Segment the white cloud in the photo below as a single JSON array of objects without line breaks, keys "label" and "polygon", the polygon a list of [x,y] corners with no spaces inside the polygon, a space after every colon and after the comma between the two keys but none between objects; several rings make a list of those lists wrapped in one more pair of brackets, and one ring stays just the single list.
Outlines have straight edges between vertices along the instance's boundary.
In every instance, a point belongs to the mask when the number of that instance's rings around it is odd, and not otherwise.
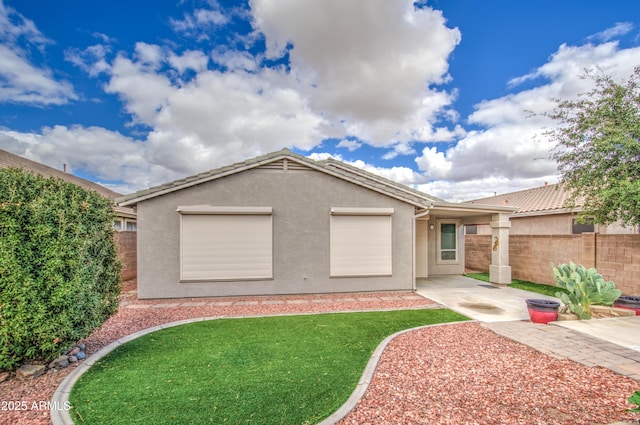
[{"label": "white cloud", "polygon": [[375,166],[367,163],[361,160],[351,161],[346,160],[339,154],[335,154],[327,152],[314,152],[307,157],[315,161],[321,161],[331,158],[348,164],[393,181],[410,186],[414,186],[422,180],[420,174],[407,167],[392,167],[388,168]]},{"label": "white cloud", "polygon": [[69,48],[64,53],[65,60],[69,61],[92,77],[96,77],[101,74],[109,70],[110,66],[106,60],[106,56],[110,49],[107,45],[98,44],[87,47],[83,50],[75,48]]},{"label": "white cloud", "polygon": [[337,147],[341,148],[345,148],[352,152],[356,150],[362,146],[362,143],[356,140],[352,140],[344,139],[337,144]]},{"label": "white cloud", "polygon": [[215,62],[227,68],[228,71],[253,71],[257,69],[259,64],[258,65],[259,58],[256,57],[246,52],[218,48],[212,52],[212,57]]},{"label": "white cloud", "polygon": [[596,41],[601,41],[606,42],[624,35],[630,32],[634,29],[633,23],[629,22],[617,22],[614,26],[605,30],[592,35],[586,38],[589,40]]},{"label": "white cloud", "polygon": [[543,134],[545,128],[550,128],[557,124],[539,114],[552,111],[555,106],[553,98],[574,99],[581,93],[587,92],[592,86],[589,79],[581,78],[586,69],[619,78],[628,78],[640,55],[640,48],[620,50],[614,41],[598,45],[569,46],[564,44],[551,56],[550,60],[531,73],[513,81],[513,86],[527,80],[541,78],[544,82],[536,87],[479,103],[467,121],[483,128],[468,133],[454,146],[439,152],[434,148],[425,148],[416,159],[419,168],[431,182],[420,187],[438,196],[448,199],[472,199],[491,195],[494,191],[500,193],[542,185],[546,181],[551,183],[557,180],[555,163],[549,159],[549,154],[554,145]]},{"label": "white cloud", "polygon": [[207,31],[213,28],[226,25],[231,18],[221,10],[217,2],[210,2],[211,9],[199,8],[190,13],[185,13],[182,19],[178,19],[170,18],[169,23],[172,29],[179,34],[195,38],[200,40],[209,38]]},{"label": "white cloud", "polygon": [[4,5],[3,1],[0,1],[0,38],[9,44],[16,44],[19,38],[25,38],[29,43],[42,47],[47,44],[52,43],[37,28],[33,21],[29,20],[12,8]]},{"label": "white cloud", "polygon": [[199,72],[206,71],[209,59],[203,52],[195,50],[190,50],[185,52],[180,55],[170,52],[168,60],[169,64],[181,74],[188,70]]},{"label": "white cloud", "polygon": [[155,54],[144,56],[144,60],[130,59],[121,55],[114,62],[107,91],[119,95],[135,121],[152,127],[147,139],[149,160],[181,173],[193,173],[197,172],[287,146],[310,150],[322,137],[317,131],[323,119],[310,109],[305,98],[292,86],[289,77],[280,70],[263,69],[253,72],[240,71],[224,72],[209,70],[200,70],[195,77],[186,82],[172,80],[156,70],[165,61],[176,57],[163,51],[166,57],[156,56],[158,49],[145,45],[143,50]]},{"label": "white cloud", "polygon": [[33,22],[27,19],[11,7],[6,7],[0,0],[0,102],[19,103],[41,105],[61,105],[77,98],[72,86],[68,81],[57,81],[51,70],[45,66],[34,65],[29,59],[28,48],[43,50],[46,45],[51,43],[37,28]]},{"label": "white cloud", "polygon": [[444,180],[440,180],[428,183],[415,185],[415,188],[424,192],[452,202],[461,202],[488,197],[505,193],[513,192],[529,188],[542,186],[546,183],[552,184],[557,182],[555,176],[549,176],[549,178],[541,177],[533,179],[525,178],[518,178],[514,179],[495,177],[480,178],[461,182],[455,182]]},{"label": "white cloud", "polygon": [[[106,181],[123,179],[126,188],[139,189],[289,146],[310,151],[329,137],[340,140],[336,147],[355,151],[369,145],[385,148],[385,159],[414,155],[418,172],[408,167],[382,167],[355,160],[350,164],[449,200],[472,199],[554,182],[556,165],[548,159],[551,143],[542,136],[543,127],[554,125],[539,114],[553,109],[551,98],[571,98],[589,89],[588,80],[579,78],[585,68],[618,78],[627,77],[640,56],[640,48],[621,50],[616,42],[578,46],[563,45],[540,67],[507,83],[510,94],[478,103],[466,122],[475,128],[467,132],[453,107],[459,93],[437,87],[448,81],[448,58],[461,39],[459,30],[448,28],[442,13],[427,7],[416,9],[411,0],[368,0],[366,10],[354,2],[317,0],[298,2],[250,0],[254,31],[243,39],[248,45],[262,37],[267,47],[265,55],[224,47],[184,50],[172,42],[161,45],[139,42],[132,52],[122,52],[110,58],[110,38],[97,35],[105,43],[66,52],[66,58],[91,76],[102,79],[105,92],[118,96],[133,125],[140,125],[147,134],[136,139],[102,128],[86,126],[53,126],[31,133],[0,131],[0,146],[57,167],[64,162],[72,168],[86,170]],[[52,71],[32,64],[16,44],[0,44],[0,76],[13,82],[0,91],[0,100],[63,104],[75,96],[69,83],[55,81]],[[204,39],[209,29],[226,24],[242,14],[238,11],[223,11],[215,1],[208,8],[198,9],[170,23],[179,34]],[[0,5],[0,29],[7,40],[27,39],[39,49],[49,42],[32,23]],[[590,39],[607,41],[631,29],[622,23]],[[266,69],[263,64],[282,57],[287,53],[291,63]],[[342,156],[328,153],[313,153],[313,159]],[[518,90],[524,82],[535,83],[536,87]],[[240,45],[240,35],[230,44]]]},{"label": "white cloud", "polygon": [[369,0],[365,11],[358,2],[328,2],[321,0],[301,2],[274,2],[254,0],[251,4],[255,27],[266,35],[267,57],[280,57],[292,45],[289,53],[293,74],[307,85],[306,93],[314,109],[324,114],[335,126],[344,121],[344,136],[354,136],[375,146],[387,146],[440,133],[432,129],[439,117],[451,103],[452,95],[428,87],[448,80],[448,57],[460,40],[460,31],[447,27],[441,12],[429,8],[415,9],[412,1]]},{"label": "white cloud", "polygon": [[[108,186],[115,188],[122,193],[126,193],[161,182],[179,178],[179,174],[160,165],[149,162],[145,143],[99,127],[66,126],[44,127],[40,133],[22,133],[0,129],[0,148],[59,169],[66,163],[68,172],[81,171],[88,172],[96,177],[96,182],[107,182]],[[124,182],[116,185],[108,182],[120,182]]]}]

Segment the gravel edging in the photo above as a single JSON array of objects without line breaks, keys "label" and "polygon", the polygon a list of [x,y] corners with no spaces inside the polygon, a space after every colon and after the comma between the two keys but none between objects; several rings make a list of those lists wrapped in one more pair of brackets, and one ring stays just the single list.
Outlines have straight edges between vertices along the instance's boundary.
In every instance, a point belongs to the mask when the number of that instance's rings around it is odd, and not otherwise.
[{"label": "gravel edging", "polygon": [[375,371],[385,349],[392,340],[401,335],[417,330],[433,327],[449,325],[453,325],[461,323],[468,323],[469,321],[463,322],[453,322],[430,325],[421,326],[400,331],[393,334],[384,339],[375,349],[367,365],[364,370],[360,380],[356,386],[356,388],[346,402],[332,414],[316,425],[334,425],[343,419],[356,407],[358,403],[365,394],[372,380]]}]

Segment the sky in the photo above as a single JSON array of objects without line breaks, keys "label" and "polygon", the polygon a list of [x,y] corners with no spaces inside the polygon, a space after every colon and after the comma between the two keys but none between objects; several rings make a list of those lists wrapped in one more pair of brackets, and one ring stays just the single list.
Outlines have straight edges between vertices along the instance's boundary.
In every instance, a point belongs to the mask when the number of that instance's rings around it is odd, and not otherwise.
[{"label": "sky", "polygon": [[478,0],[253,0],[243,1],[187,0],[89,1],[0,0],[0,148],[60,169],[66,164],[68,171],[125,194],[285,148],[313,159],[335,158],[449,201],[471,200],[558,182],[556,166],[549,156],[554,144],[544,133],[558,124],[543,116],[554,109],[556,99],[573,99],[591,89],[592,80],[582,78],[586,72],[608,75],[618,82],[627,79],[640,60],[640,3],[636,0],[539,0],[533,1]]}]

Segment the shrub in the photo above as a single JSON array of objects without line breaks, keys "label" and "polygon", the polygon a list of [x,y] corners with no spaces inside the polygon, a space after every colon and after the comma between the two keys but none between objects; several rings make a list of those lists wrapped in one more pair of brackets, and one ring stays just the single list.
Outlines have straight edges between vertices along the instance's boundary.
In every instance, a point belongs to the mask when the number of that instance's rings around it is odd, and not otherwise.
[{"label": "shrub", "polygon": [[14,368],[26,360],[48,361],[56,357],[69,346],[88,335],[116,312],[120,287],[120,264],[117,256],[112,227],[114,216],[110,201],[96,193],[56,178],[46,178],[16,169],[0,169],[0,370]]},{"label": "shrub", "polygon": [[621,291],[617,289],[612,281],[605,281],[602,275],[598,274],[595,268],[587,268],[582,265],[577,265],[572,262],[568,264],[561,264],[553,268],[553,276],[557,287],[567,290],[567,293],[559,292],[555,296],[559,298],[567,305],[571,312],[575,313],[580,319],[591,319],[591,305],[600,305],[611,306],[617,298],[621,295]]}]

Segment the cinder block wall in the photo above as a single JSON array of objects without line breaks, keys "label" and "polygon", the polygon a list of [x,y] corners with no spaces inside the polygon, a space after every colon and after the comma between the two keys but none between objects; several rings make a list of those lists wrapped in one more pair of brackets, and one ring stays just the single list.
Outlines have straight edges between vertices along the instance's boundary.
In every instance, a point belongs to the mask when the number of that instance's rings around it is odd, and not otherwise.
[{"label": "cinder block wall", "polygon": [[[640,235],[621,235],[613,234],[607,235],[587,233],[580,235],[511,235],[509,255],[513,278],[540,283],[554,284],[551,263],[557,264],[572,261],[590,267],[595,266],[605,279],[614,281],[623,294],[640,296]],[[466,269],[488,271],[491,260],[490,235],[465,235]]]},{"label": "cinder block wall", "polygon": [[465,235],[465,269],[469,270],[487,272],[491,263],[491,235],[479,235]]},{"label": "cinder block wall", "polygon": [[117,245],[118,255],[122,265],[121,277],[123,281],[133,279],[137,277],[137,232],[133,231],[117,231],[115,235]]},{"label": "cinder block wall", "polygon": [[596,240],[596,265],[598,272],[602,274],[605,279],[614,281],[623,294],[630,295],[640,296],[640,235],[620,235],[616,234],[606,235],[602,235],[598,234]]}]

